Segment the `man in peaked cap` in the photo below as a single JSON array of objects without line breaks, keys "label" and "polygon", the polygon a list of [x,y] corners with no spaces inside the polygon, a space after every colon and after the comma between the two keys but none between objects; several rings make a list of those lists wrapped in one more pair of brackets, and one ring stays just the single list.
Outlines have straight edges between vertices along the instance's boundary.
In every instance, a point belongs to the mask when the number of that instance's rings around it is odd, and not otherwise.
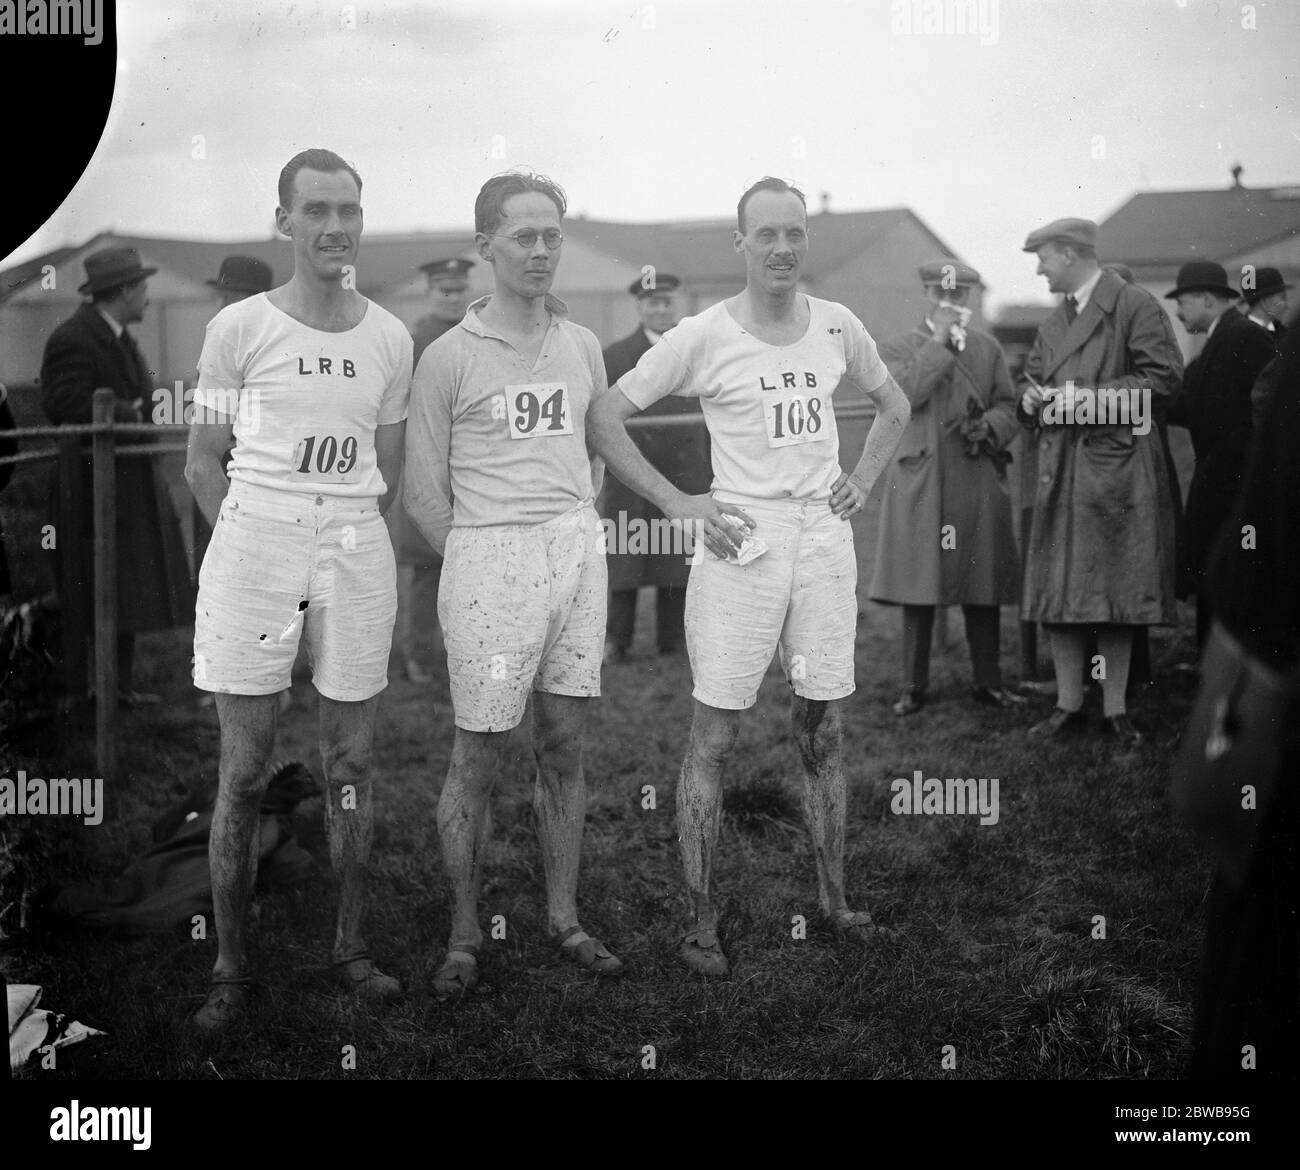
[{"label": "man in peaked cap", "polygon": [[[404,509],[399,488],[398,499],[387,515],[398,566],[398,614],[394,634],[394,647],[409,681],[422,685],[432,682],[437,665],[437,602],[443,559],[423,537]],[[468,304],[468,274],[475,261],[454,257],[435,260],[420,266],[426,276],[430,295],[430,312],[418,321],[413,331],[415,365],[428,345],[462,321]]]},{"label": "man in peaked cap", "polygon": [[[649,584],[656,587],[656,634],[659,653],[674,653],[684,645],[685,592],[690,570],[685,558],[666,549],[654,550],[648,543],[642,548],[629,539],[625,548],[621,540],[606,551],[610,587],[605,662],[623,662],[632,644],[638,588]],[[707,492],[711,479],[708,433],[703,423],[698,400],[667,398],[656,403],[645,413],[655,416],[696,415],[697,425],[674,424],[637,430],[633,437],[643,455],[679,489],[692,495]],[[609,385],[614,385],[678,320],[677,292],[680,278],[649,268],[629,285],[628,292],[634,298],[641,321],[635,331],[602,351]],[[663,518],[659,509],[608,474],[600,508],[602,518],[611,520],[617,532],[651,531],[655,521]]]},{"label": "man in peaked cap", "polygon": [[205,282],[219,292],[222,308],[251,296],[268,291],[274,285],[272,270],[267,263],[257,258],[240,255],[229,255],[222,260],[217,278]]},{"label": "man in peaked cap", "polygon": [[1183,366],[1168,317],[1149,293],[1098,267],[1095,223],[1074,218],[1055,221],[1029,234],[1023,250],[1037,254],[1038,272],[1064,301],[1041,325],[1025,366],[1019,413],[1038,449],[1038,476],[1023,585],[1022,618],[1048,627],[1058,688],[1057,709],[1029,731],[1034,737],[1053,737],[1084,729],[1083,678],[1088,631],[1093,628],[1105,670],[1102,680],[1106,729],[1122,744],[1135,744],[1142,738],[1128,717],[1125,696],[1136,626],[1167,625],[1175,621],[1173,500],[1157,430],[1151,424],[1155,399],[1176,392]]},{"label": "man in peaked cap", "polygon": [[999,607],[1018,601],[1018,559],[1005,480],[1006,446],[1019,434],[1015,392],[1001,347],[991,335],[970,326],[966,301],[981,278],[976,269],[949,258],[920,266],[919,273],[928,301],[925,320],[904,337],[882,344],[881,355],[911,404],[911,420],[886,474],[875,567],[869,594],[872,600],[903,606],[903,693],[893,711],[902,717],[920,711],[926,697],[934,607],[961,604],[973,666],[975,701],[1004,707],[1025,701],[1004,690],[999,664]]},{"label": "man in peaked cap", "polygon": [[[114,422],[142,423],[142,406],[152,395],[153,374],[128,327],[142,321],[148,304],[147,280],[158,268],[144,265],[136,248],[121,246],[102,249],[85,258],[86,281],[77,290],[90,298],[52,332],[45,346],[41,372],[42,407],[53,424],[91,424],[93,394],[99,386],[114,390]],[[133,690],[134,641],[135,633],[188,625],[193,619],[194,595],[179,524],[156,460],[139,456],[115,459],[117,562],[119,699],[128,706],[159,698]],[[89,458],[76,493],[83,497],[78,531],[69,537],[89,547],[94,537]],[[93,582],[86,581],[84,596],[93,596]],[[65,608],[74,603],[64,597]]]},{"label": "man in peaked cap", "polygon": [[424,349],[463,319],[468,305],[469,280],[468,275],[476,261],[458,257],[434,260],[421,266],[421,271],[425,272],[430,298],[430,312],[418,321],[413,331],[414,345],[414,359],[417,365]]},{"label": "man in peaked cap", "polygon": [[1251,392],[1258,376],[1276,355],[1272,338],[1262,327],[1233,309],[1239,293],[1229,285],[1225,268],[1211,261],[1191,261],[1180,268],[1175,288],[1165,296],[1177,302],[1176,314],[1189,333],[1207,335],[1201,353],[1188,364],[1181,391],[1172,404],[1169,422],[1189,429],[1197,462],[1188,492],[1184,568],[1188,585],[1197,592],[1197,645],[1203,645],[1211,624],[1210,604],[1202,587],[1205,565],[1217,533],[1232,508],[1240,483],[1251,434]]},{"label": "man in peaked cap", "polygon": [[1242,297],[1246,305],[1248,318],[1274,336],[1275,344],[1280,345],[1286,330],[1284,322],[1288,306],[1287,290],[1295,286],[1285,282],[1279,269],[1272,267],[1261,267],[1254,271],[1253,283],[1244,272],[1241,285]]}]

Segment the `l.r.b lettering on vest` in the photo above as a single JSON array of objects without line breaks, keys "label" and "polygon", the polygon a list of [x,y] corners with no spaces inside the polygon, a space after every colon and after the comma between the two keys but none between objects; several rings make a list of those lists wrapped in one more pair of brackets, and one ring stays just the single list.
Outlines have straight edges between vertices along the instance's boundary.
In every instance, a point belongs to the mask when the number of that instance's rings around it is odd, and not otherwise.
[{"label": "l.r.b lettering on vest", "polygon": [[[780,385],[769,385],[765,375],[760,377],[760,389],[767,392],[785,389],[797,389],[799,375],[793,372],[786,371],[780,375]],[[814,388],[818,385],[815,374],[808,371],[802,372],[804,388]]]},{"label": "l.r.b lettering on vest", "polygon": [[[304,357],[298,356],[298,375],[325,375],[342,376],[348,378],[355,378],[356,374],[355,365],[351,359],[333,359],[328,357],[320,356],[315,359],[316,368],[309,368],[309,364],[304,364]],[[337,363],[340,367],[337,372],[333,369]]]}]

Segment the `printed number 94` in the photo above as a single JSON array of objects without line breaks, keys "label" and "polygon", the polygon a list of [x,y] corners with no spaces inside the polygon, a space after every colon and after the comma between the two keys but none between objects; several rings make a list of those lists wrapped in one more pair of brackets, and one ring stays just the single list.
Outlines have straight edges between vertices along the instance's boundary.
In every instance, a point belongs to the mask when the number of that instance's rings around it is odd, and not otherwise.
[{"label": "printed number 94", "polygon": [[540,403],[536,394],[531,391],[522,391],[516,394],[515,408],[518,413],[515,420],[516,430],[523,434],[531,433],[542,419],[547,420],[547,431],[563,431],[565,423],[563,405],[564,391],[556,388],[547,398],[544,403]]}]

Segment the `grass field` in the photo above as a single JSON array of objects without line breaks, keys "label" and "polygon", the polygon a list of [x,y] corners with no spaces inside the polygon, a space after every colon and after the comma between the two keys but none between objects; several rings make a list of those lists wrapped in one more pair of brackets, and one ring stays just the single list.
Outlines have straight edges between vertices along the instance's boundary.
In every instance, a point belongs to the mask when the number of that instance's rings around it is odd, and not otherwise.
[{"label": "grass field", "polygon": [[[584,923],[628,963],[620,982],[595,983],[564,962],[545,932],[544,899],[531,805],[532,769],[526,730],[516,731],[496,795],[481,921],[504,915],[507,937],[485,946],[485,994],[456,1005],[438,1005],[427,992],[450,919],[433,815],[452,739],[445,677],[423,689],[394,676],[381,708],[375,771],[379,803],[369,933],[380,963],[404,980],[409,995],[397,1006],[365,1006],[335,991],[324,974],[336,903],[318,799],[298,809],[298,837],[318,862],[313,880],[294,891],[263,896],[252,948],[261,988],[246,1031],[212,1042],[195,1039],[184,1019],[201,1002],[216,940],[192,941],[188,929],[132,941],[65,928],[39,914],[39,889],[118,871],[148,846],[150,824],[184,792],[215,785],[218,738],[215,714],[198,708],[186,630],[143,638],[136,686],[166,695],[163,708],[122,714],[120,773],[109,780],[107,816],[93,829],[70,817],[0,822],[0,943],[8,979],[44,985],[46,1003],[108,1033],[59,1054],[57,1069],[24,1074],[44,1078],[902,1078],[1167,1078],[1179,1075],[1189,1034],[1208,867],[1166,803],[1168,749],[1190,705],[1192,684],[1168,668],[1193,654],[1188,624],[1152,640],[1157,681],[1134,708],[1148,744],[1126,752],[1099,738],[1031,748],[1024,733],[1050,701],[1010,714],[973,706],[965,696],[970,672],[957,620],[947,651],[936,650],[930,708],[901,723],[888,710],[898,687],[898,614],[866,603],[857,642],[858,693],[844,703],[850,811],[847,863],[849,893],[893,933],[870,949],[838,942],[816,925],[816,879],[798,815],[799,763],[788,729],[786,685],[774,668],[743,728],[730,770],[717,876],[733,978],[715,985],[684,976],[674,955],[686,908],[673,823],[673,794],[692,702],[686,661],[654,657],[643,625],[633,661],[606,671],[604,696],[594,703],[585,765],[591,792],[580,897]],[[998,777],[1001,817],[985,827],[973,816],[894,816],[889,783],[920,768],[926,776]],[[83,775],[93,769],[93,725],[83,716],[9,732],[0,774]],[[282,721],[276,756],[319,768],[314,692],[302,686]],[[24,471],[4,497],[11,550],[26,539],[24,507],[39,498],[35,475]],[[1004,613],[1004,669],[1015,679],[1015,621]],[[874,509],[857,523],[861,556],[874,548]],[[39,589],[41,568],[18,558],[22,589]],[[794,915],[809,918],[807,939],[791,937]],[[342,1046],[356,1046],[356,1072],[342,1068]],[[657,808],[642,808],[642,786],[654,785]],[[645,1046],[655,1047],[655,1070],[643,1068]],[[953,1046],[956,1068],[942,1067],[944,1046]]]}]

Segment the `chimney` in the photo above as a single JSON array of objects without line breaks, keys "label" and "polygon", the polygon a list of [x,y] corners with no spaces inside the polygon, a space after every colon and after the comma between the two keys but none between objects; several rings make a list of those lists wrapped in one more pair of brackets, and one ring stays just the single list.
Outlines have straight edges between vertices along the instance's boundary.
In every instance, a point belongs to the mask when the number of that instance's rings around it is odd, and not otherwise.
[{"label": "chimney", "polygon": [[1243,172],[1243,166],[1239,163],[1235,163],[1231,168],[1231,172],[1233,180],[1233,189],[1242,189],[1243,187],[1240,177]]}]

